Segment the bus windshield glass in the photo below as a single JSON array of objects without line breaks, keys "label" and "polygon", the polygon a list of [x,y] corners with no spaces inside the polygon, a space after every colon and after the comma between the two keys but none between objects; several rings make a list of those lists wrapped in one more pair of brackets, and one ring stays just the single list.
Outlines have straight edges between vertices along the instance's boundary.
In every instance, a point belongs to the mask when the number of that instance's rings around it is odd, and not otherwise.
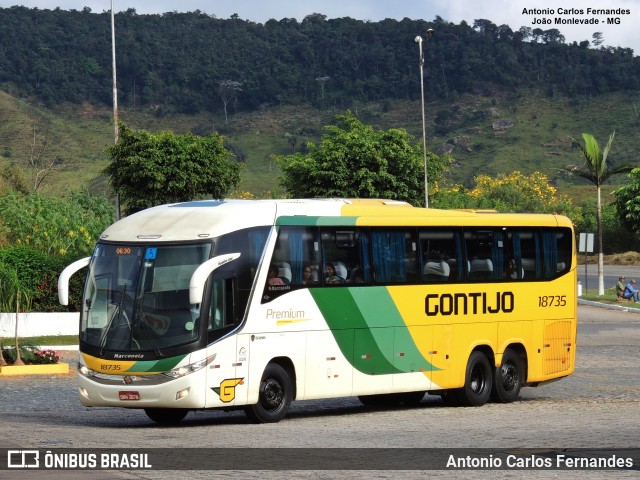
[{"label": "bus windshield glass", "polygon": [[212,246],[211,242],[197,244],[154,246],[98,244],[94,252],[87,280],[81,318],[80,342],[99,348],[100,352],[113,351],[152,351],[159,355],[162,350],[197,341],[200,335],[198,325],[199,317],[198,305],[189,304],[189,284],[191,276],[197,267],[209,258]]}]

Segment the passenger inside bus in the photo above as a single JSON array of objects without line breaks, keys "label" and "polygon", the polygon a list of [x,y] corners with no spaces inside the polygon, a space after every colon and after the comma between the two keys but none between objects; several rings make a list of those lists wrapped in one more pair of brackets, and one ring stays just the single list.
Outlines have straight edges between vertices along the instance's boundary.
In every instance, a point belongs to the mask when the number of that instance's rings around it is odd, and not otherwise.
[{"label": "passenger inside bus", "polygon": [[340,272],[343,276],[339,275],[335,265],[332,263],[327,263],[326,267],[326,271],[325,284],[332,285],[338,285],[346,283],[346,268],[344,272]]},{"label": "passenger inside bus", "polygon": [[313,268],[309,265],[305,265],[303,268],[303,278],[302,283],[304,286],[308,286],[317,285],[318,283],[317,278],[314,278],[313,272]]},{"label": "passenger inside bus", "polygon": [[[515,258],[509,258],[508,263],[507,261],[506,269],[504,273],[504,279],[507,280],[515,280],[519,278],[518,274],[516,261]],[[522,276],[519,277],[522,278]]]},{"label": "passenger inside bus", "polygon": [[285,285],[285,283],[282,278],[278,277],[279,269],[275,264],[271,264],[269,268],[267,279],[267,283],[270,285]]}]

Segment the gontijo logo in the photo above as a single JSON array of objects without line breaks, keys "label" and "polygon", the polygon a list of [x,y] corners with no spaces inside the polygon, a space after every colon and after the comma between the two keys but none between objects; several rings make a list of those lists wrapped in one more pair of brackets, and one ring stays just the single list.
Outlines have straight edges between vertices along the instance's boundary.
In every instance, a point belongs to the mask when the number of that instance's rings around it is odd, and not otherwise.
[{"label": "gontijo logo", "polygon": [[509,313],[513,311],[515,307],[515,296],[511,291],[505,292],[496,292],[495,300],[488,296],[486,292],[460,293],[448,294],[428,294],[425,298],[425,312],[427,316],[444,315],[456,315],[469,313],[473,315],[481,314]]},{"label": "gontijo logo", "polygon": [[235,398],[236,392],[236,386],[244,383],[242,378],[233,378],[231,379],[226,379],[221,382],[219,387],[213,389],[213,391],[219,395],[221,401],[225,403],[231,402]]}]

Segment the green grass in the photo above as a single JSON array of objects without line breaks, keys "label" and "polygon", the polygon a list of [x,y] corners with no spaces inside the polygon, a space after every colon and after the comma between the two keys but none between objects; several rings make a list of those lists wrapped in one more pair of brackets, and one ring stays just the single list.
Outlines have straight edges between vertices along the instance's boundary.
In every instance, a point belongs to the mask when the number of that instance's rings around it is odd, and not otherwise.
[{"label": "green grass", "polygon": [[628,302],[622,302],[618,301],[616,297],[615,290],[611,288],[606,289],[604,295],[600,296],[596,290],[591,290],[583,291],[583,295],[579,298],[584,300],[610,304],[628,305]]}]

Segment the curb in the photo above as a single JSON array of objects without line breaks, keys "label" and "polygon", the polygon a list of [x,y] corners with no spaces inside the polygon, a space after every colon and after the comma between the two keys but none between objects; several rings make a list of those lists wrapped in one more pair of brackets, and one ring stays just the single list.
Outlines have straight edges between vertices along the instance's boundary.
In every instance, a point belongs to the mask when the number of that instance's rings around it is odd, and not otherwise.
[{"label": "curb", "polygon": [[585,300],[578,298],[578,305],[584,305],[591,306],[613,310],[617,310],[627,312],[640,314],[640,306],[636,307],[630,307],[622,305],[610,304],[600,302]]},{"label": "curb", "polygon": [[13,365],[0,367],[0,376],[30,375],[35,374],[65,374],[69,373],[69,364],[65,363],[58,363],[56,364],[30,365]]}]

